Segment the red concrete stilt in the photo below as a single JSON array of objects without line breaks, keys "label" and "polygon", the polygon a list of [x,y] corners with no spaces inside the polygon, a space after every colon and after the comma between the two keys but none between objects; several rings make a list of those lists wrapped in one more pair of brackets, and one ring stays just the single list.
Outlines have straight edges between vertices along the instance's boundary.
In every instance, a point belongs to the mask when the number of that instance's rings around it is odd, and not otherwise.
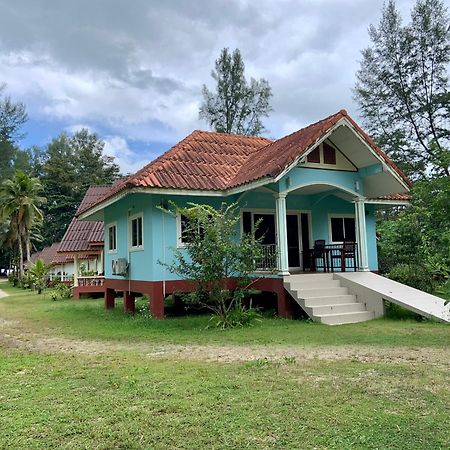
[{"label": "red concrete stilt", "polygon": [[105,304],[105,308],[108,309],[113,309],[115,306],[115,290],[113,289],[106,289],[105,292],[104,298]]},{"label": "red concrete stilt", "polygon": [[278,316],[280,317],[292,319],[293,315],[293,309],[291,304],[291,300],[289,297],[289,293],[282,287],[276,290],[277,296]]},{"label": "red concrete stilt", "polygon": [[164,299],[162,282],[155,282],[152,287],[152,291],[149,295],[150,299],[149,304],[149,308],[151,315],[155,318],[160,319],[164,319]]},{"label": "red concrete stilt", "polygon": [[124,312],[127,313],[134,313],[135,311],[135,294],[131,292],[127,291],[126,290],[123,294],[124,302],[123,301],[124,308]]}]

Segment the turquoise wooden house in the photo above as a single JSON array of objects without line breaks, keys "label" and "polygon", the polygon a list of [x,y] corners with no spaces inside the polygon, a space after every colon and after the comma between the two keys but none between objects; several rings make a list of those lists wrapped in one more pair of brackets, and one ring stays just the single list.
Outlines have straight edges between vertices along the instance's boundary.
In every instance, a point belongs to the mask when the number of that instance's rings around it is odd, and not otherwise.
[{"label": "turquoise wooden house", "polygon": [[[126,310],[134,310],[134,299],[137,294],[147,294],[150,299],[150,309],[155,317],[164,317],[164,298],[171,293],[189,291],[193,283],[178,279],[157,262],[171,262],[174,247],[183,247],[183,218],[170,216],[157,208],[171,200],[180,205],[192,202],[219,206],[223,202],[239,204],[241,212],[241,224],[236,233],[252,232],[255,223],[259,220],[261,224],[259,232],[264,234],[265,257],[258,264],[254,288],[278,294],[279,315],[289,316],[296,300],[308,314],[326,323],[339,323],[365,320],[383,314],[379,302],[362,301],[350,286],[353,282],[335,275],[349,276],[378,270],[375,222],[376,208],[408,204],[410,182],[404,174],[349,116],[345,109],[307,127],[275,141],[264,138],[199,131],[193,132],[165,153],[134,174],[114,184],[105,195],[79,212],[79,220],[104,221],[105,255],[105,307],[113,307],[116,292],[124,292]],[[275,265],[277,273],[265,272],[266,267]],[[321,298],[319,302],[306,301],[314,298]],[[310,291],[307,296],[302,288]]]}]

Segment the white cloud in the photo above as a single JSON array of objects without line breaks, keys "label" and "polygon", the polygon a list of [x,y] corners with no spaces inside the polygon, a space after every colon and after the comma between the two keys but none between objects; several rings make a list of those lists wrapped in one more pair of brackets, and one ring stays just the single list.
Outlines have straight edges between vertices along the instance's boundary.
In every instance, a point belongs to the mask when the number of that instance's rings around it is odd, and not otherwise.
[{"label": "white cloud", "polygon": [[[0,81],[8,83],[8,91],[13,97],[26,103],[30,116],[40,120],[65,122],[71,131],[81,124],[92,129],[107,130],[110,151],[132,159],[134,154],[127,146],[127,142],[136,141],[174,143],[194,129],[207,127],[198,118],[202,83],[212,84],[210,72],[221,48],[225,46],[241,48],[249,76],[267,78],[273,89],[273,112],[266,122],[269,136],[278,137],[345,107],[354,115],[356,111],[351,92],[361,50],[368,43],[367,26],[378,20],[383,0],[323,0],[299,2],[292,0],[274,1],[225,0],[186,2],[172,0],[157,2],[116,0],[113,4],[107,0],[67,2],[58,2],[49,7],[48,1],[0,0]],[[398,4],[404,14],[410,7],[410,1],[402,0]]]}]

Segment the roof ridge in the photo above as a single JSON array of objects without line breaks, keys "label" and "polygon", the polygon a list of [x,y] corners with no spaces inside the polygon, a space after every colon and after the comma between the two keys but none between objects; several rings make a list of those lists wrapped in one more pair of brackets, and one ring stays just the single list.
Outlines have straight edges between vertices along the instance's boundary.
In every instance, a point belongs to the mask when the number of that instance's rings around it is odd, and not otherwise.
[{"label": "roof ridge", "polygon": [[248,135],[236,133],[231,133],[221,132],[209,130],[202,130],[196,129],[191,132],[191,134],[198,133],[202,133],[215,135],[226,136],[230,136],[242,138],[247,139],[257,139],[266,140],[272,142],[274,141],[270,138],[262,136],[252,135]]}]

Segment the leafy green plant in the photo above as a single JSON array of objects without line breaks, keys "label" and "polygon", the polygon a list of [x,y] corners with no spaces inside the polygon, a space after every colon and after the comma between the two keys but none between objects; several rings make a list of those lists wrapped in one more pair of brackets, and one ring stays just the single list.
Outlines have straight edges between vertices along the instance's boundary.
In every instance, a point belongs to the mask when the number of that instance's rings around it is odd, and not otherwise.
[{"label": "leafy green plant", "polygon": [[425,266],[402,264],[398,264],[388,273],[388,277],[396,281],[426,292],[433,292],[435,287],[435,282],[433,281],[432,274]]},{"label": "leafy green plant", "polygon": [[28,272],[32,285],[39,295],[45,289],[47,281],[47,276],[50,269],[41,258],[38,258],[29,268]]},{"label": "leafy green plant", "polygon": [[171,209],[162,210],[183,219],[182,235],[184,248],[174,248],[174,261],[170,264],[159,263],[166,266],[169,271],[195,283],[195,291],[187,297],[187,301],[195,303],[212,311],[214,315],[212,322],[221,328],[248,325],[256,316],[255,311],[247,311],[242,308],[242,301],[253,282],[250,276],[255,269],[255,265],[262,255],[262,248],[259,240],[254,239],[252,235],[244,234],[240,239],[236,239],[240,218],[237,204],[228,205],[224,203],[217,209],[209,205],[201,205],[189,202],[187,207],[179,207],[173,201],[170,205]]},{"label": "leafy green plant", "polygon": [[60,282],[55,284],[53,289],[50,295],[51,299],[55,301],[60,300],[67,299],[71,298],[72,294],[71,288],[65,284]]},{"label": "leafy green plant", "polygon": [[210,324],[217,328],[225,329],[227,328],[244,327],[252,325],[256,320],[261,320],[261,315],[256,308],[245,308],[241,303],[236,303],[232,309],[227,314],[223,315],[217,314],[213,314],[210,319]]},{"label": "leafy green plant", "polygon": [[8,275],[8,279],[9,283],[13,285],[14,287],[18,285],[19,279],[16,273],[14,272]]}]

